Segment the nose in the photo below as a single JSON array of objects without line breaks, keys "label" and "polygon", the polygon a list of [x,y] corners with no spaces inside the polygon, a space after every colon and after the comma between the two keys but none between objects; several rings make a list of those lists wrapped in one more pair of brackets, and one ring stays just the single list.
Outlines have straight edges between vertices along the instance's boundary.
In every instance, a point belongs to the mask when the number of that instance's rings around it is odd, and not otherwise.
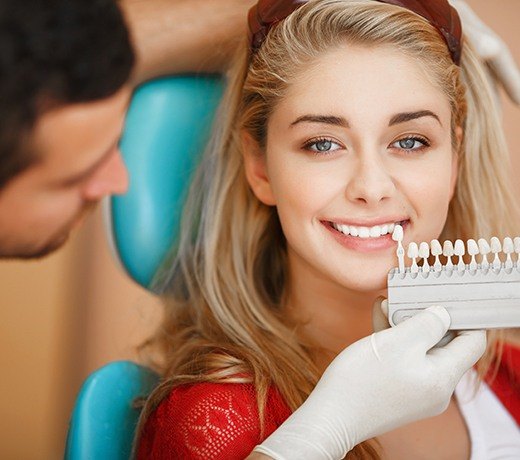
[{"label": "nose", "polygon": [[116,195],[125,193],[128,189],[128,173],[119,148],[114,153],[98,170],[85,185],[83,192],[85,200],[90,201],[98,201],[108,195]]},{"label": "nose", "polygon": [[346,195],[349,200],[354,202],[372,206],[390,198],[396,192],[395,184],[388,166],[381,154],[377,153],[364,155],[362,152],[357,158],[354,172],[346,187]]}]

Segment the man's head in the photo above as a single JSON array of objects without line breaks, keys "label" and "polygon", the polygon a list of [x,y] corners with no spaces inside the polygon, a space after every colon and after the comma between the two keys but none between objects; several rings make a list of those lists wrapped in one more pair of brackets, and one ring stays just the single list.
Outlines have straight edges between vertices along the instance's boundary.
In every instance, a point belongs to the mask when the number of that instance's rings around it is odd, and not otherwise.
[{"label": "man's head", "polygon": [[0,257],[31,257],[44,255],[60,246],[83,214],[105,195],[125,192],[127,186],[127,174],[117,147],[130,94],[127,83],[132,69],[134,58],[127,30],[120,12],[113,0],[3,0],[0,5],[0,134]]}]

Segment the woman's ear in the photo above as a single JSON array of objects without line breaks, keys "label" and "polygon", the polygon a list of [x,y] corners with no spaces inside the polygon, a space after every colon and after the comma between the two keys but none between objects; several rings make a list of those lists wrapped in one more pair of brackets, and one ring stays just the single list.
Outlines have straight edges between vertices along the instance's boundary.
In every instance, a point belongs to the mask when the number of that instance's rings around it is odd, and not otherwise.
[{"label": "woman's ear", "polygon": [[454,194],[457,182],[458,176],[458,169],[459,157],[461,154],[460,150],[461,150],[463,142],[463,130],[459,125],[455,129],[455,147],[452,156],[452,163],[450,185],[450,200],[452,199]]},{"label": "woman's ear", "polygon": [[272,206],[276,204],[267,172],[266,157],[255,139],[247,132],[244,129],[241,134],[241,138],[244,166],[247,180],[255,196],[265,205]]}]

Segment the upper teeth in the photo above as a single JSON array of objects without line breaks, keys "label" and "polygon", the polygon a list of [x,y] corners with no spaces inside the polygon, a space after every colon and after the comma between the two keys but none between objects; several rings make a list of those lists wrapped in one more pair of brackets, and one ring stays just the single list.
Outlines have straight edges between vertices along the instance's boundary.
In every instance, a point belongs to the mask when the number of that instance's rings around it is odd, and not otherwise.
[{"label": "upper teeth", "polygon": [[339,224],[332,222],[332,226],[337,230],[341,232],[346,235],[351,235],[357,237],[363,238],[378,237],[385,235],[394,231],[395,223],[389,223],[381,225],[377,225],[372,227],[361,227],[349,225],[345,225]]}]

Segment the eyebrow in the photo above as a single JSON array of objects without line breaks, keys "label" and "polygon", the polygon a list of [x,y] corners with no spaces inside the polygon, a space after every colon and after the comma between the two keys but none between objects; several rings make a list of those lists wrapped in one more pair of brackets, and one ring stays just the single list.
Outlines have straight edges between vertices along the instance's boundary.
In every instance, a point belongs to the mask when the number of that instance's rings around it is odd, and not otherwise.
[{"label": "eyebrow", "polygon": [[[345,128],[350,128],[349,122],[344,118],[340,116],[324,115],[304,115],[299,117],[289,125],[292,127],[300,123],[306,122],[313,123],[319,123],[339,126]],[[432,117],[438,121],[442,127],[442,124],[439,117],[433,112],[429,110],[419,110],[421,111],[399,113],[392,116],[388,125],[390,127],[402,123],[424,117]]]},{"label": "eyebrow", "polygon": [[429,110],[419,110],[421,111],[399,113],[393,116],[390,121],[388,126],[392,126],[396,124],[402,123],[423,117],[432,117],[438,121],[442,127],[442,124],[439,117],[433,112]]},{"label": "eyebrow", "polygon": [[313,123],[321,123],[326,124],[335,125],[346,128],[351,128],[348,122],[345,118],[336,116],[316,115],[304,115],[299,117],[289,125],[292,127],[300,123],[306,122]]}]

